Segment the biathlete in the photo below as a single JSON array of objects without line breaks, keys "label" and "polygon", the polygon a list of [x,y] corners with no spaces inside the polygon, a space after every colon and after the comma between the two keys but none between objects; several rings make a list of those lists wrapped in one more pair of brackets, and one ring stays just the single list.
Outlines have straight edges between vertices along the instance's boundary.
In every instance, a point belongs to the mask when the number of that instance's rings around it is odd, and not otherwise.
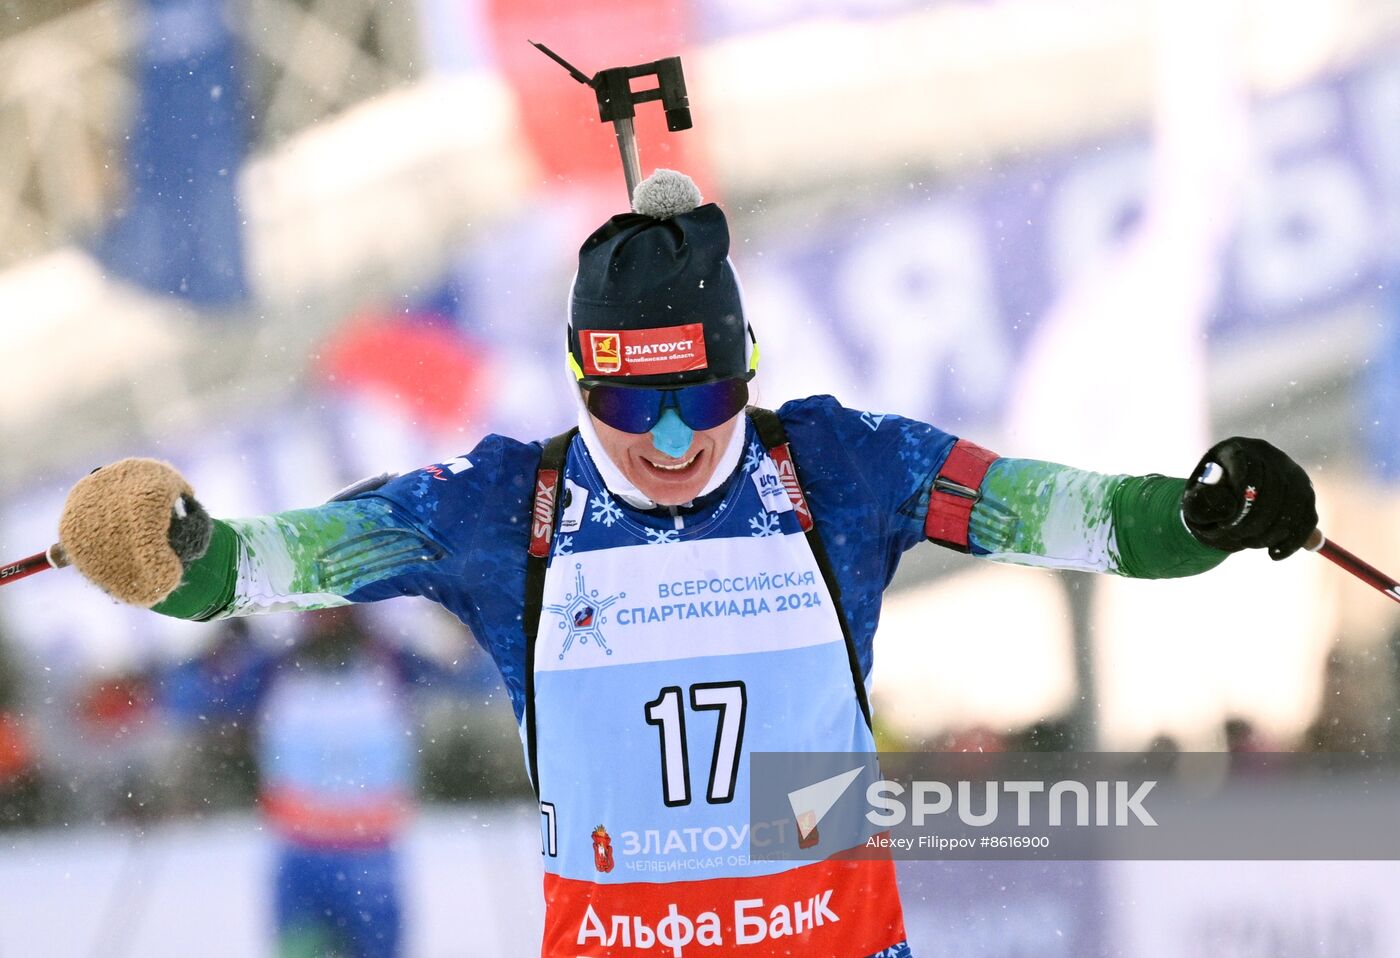
[{"label": "biathlete", "polygon": [[154,460],[123,460],[85,477],[69,495],[59,540],[85,576],[120,599],[193,620],[419,595],[454,611],[495,660],[513,705],[542,816],[546,906],[544,956],[655,954],[877,956],[909,955],[892,862],[885,860],[751,861],[748,852],[749,752],[873,752],[868,695],[881,597],[905,551],[924,541],[994,560],[1156,579],[1201,574],[1240,548],[1267,548],[1276,560],[1298,550],[1316,524],[1313,490],[1302,468],[1260,439],[1229,439],[1208,450],[1191,479],[1215,463],[1224,477],[1210,485],[1159,475],[1101,475],[1041,461],[1003,457],[919,421],[847,409],[828,395],[792,401],[773,412],[747,406],[759,354],[730,261],[726,219],[683,175],[659,170],[635,192],[634,211],[613,217],[583,243],[571,297],[566,356],[580,408],[576,429],[544,442],[489,435],[467,454],[400,477],[370,481],[321,506],[250,519],[210,519],[176,471]]}]

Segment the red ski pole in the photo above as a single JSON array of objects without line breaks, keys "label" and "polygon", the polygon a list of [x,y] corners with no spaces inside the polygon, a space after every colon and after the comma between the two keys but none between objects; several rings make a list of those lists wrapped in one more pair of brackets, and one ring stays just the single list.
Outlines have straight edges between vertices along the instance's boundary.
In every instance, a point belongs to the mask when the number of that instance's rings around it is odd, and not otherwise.
[{"label": "red ski pole", "polygon": [[48,550],[0,567],[0,587],[51,568],[57,569],[69,565],[68,557],[60,544],[54,543]]},{"label": "red ski pole", "polygon": [[1303,546],[1306,550],[1316,552],[1334,563],[1346,571],[1370,585],[1396,602],[1400,602],[1400,582],[1386,575],[1379,570],[1336,543],[1328,541],[1319,529],[1315,529]]}]

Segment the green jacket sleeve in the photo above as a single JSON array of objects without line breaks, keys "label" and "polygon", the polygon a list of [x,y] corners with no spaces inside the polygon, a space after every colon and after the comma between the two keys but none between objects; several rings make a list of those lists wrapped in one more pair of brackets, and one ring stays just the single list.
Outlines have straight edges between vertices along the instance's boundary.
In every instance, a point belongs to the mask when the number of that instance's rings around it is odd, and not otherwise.
[{"label": "green jacket sleeve", "polygon": [[154,611],[172,617],[196,621],[205,621],[216,617],[232,602],[237,576],[237,535],[225,521],[214,520],[210,544],[204,556],[187,566],[180,586],[162,602],[153,607]]},{"label": "green jacket sleeve", "polygon": [[1201,544],[1188,531],[1181,516],[1180,505],[1186,480],[1157,475],[1124,478],[1114,490],[1111,509],[1118,559],[1116,573],[1135,578],[1170,578],[1194,575],[1211,569],[1223,562],[1228,553]]},{"label": "green jacket sleeve", "polygon": [[353,602],[369,588],[439,559],[445,552],[424,530],[398,514],[391,503],[374,495],[266,516],[215,521],[210,547],[205,556],[187,566],[180,586],[154,609],[174,617],[201,621],[233,615],[335,606]]},{"label": "green jacket sleeve", "polygon": [[972,515],[970,540],[975,550],[999,561],[1056,568],[1106,572],[1137,578],[1163,578],[1195,575],[1221,563],[1227,554],[1200,544],[1187,532],[1179,512],[1184,480],[1157,475],[1137,476],[1099,474],[1039,460],[1002,458],[995,461],[984,478]]}]

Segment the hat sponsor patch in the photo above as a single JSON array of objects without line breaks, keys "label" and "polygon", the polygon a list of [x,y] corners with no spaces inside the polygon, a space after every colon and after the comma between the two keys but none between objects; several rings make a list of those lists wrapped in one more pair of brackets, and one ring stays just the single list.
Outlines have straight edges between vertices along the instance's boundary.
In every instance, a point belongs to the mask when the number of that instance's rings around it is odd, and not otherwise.
[{"label": "hat sponsor patch", "polygon": [[619,376],[664,374],[707,369],[703,324],[693,323],[678,326],[636,330],[582,330],[580,335],[583,348],[583,369],[587,376]]},{"label": "hat sponsor patch", "polygon": [[619,333],[609,332],[585,331],[585,339],[588,345],[585,355],[585,372],[591,375],[613,375],[619,373],[622,367],[622,353]]}]

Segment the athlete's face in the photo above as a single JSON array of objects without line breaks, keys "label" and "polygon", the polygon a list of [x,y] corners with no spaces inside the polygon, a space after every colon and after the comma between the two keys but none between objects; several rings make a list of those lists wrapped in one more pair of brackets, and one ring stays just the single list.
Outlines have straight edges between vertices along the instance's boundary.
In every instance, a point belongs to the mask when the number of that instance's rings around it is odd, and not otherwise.
[{"label": "athlete's face", "polygon": [[615,429],[590,414],[595,429],[606,453],[622,474],[644,495],[661,505],[683,505],[695,499],[710,480],[742,414],[741,412],[728,421],[710,429],[693,431],[691,443],[681,454],[672,456],[657,450],[651,433],[634,434]]}]

